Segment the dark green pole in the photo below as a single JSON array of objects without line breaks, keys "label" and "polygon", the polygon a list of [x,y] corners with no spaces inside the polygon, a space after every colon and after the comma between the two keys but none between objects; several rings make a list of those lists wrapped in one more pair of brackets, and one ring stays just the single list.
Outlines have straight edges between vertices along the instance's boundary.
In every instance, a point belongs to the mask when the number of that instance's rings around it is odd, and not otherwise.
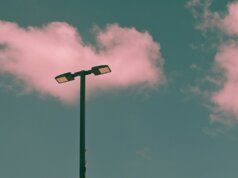
[{"label": "dark green pole", "polygon": [[85,178],[86,170],[85,152],[85,81],[86,73],[84,72],[82,72],[82,74],[80,78],[80,156],[80,162],[79,160],[80,166],[80,170],[79,175],[80,173],[80,178]]}]

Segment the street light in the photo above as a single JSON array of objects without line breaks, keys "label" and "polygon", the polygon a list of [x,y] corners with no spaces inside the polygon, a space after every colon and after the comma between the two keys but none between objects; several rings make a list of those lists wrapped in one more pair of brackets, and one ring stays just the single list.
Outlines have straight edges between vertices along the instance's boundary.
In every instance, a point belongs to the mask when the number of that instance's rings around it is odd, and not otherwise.
[{"label": "street light", "polygon": [[85,157],[85,84],[86,78],[85,76],[93,73],[95,75],[100,75],[112,72],[108,65],[99,65],[101,66],[96,66],[91,68],[91,70],[85,71],[84,70],[77,72],[73,74],[69,72],[67,73],[62,74],[55,77],[56,80],[59,84],[67,82],[74,80],[75,77],[79,76],[80,78],[80,161],[79,159],[80,168],[79,172],[80,178],[85,178],[86,172],[86,167],[85,162],[86,164]]},{"label": "street light", "polygon": [[80,71],[73,74],[69,73],[71,72],[65,73],[55,77],[56,81],[61,84],[62,83],[68,82],[74,80],[75,77],[78,76],[87,75],[93,73],[95,75],[100,75],[108,73],[112,72],[111,71],[111,70],[108,65],[99,65],[101,66],[96,66],[91,68],[91,70],[87,71]]}]

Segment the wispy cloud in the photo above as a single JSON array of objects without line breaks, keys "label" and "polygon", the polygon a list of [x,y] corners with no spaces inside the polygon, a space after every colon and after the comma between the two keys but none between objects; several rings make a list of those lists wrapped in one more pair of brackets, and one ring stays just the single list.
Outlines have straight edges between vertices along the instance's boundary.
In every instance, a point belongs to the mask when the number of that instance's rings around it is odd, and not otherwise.
[{"label": "wispy cloud", "polygon": [[95,30],[95,35],[98,43],[94,45],[85,43],[75,28],[66,23],[60,22],[54,22],[42,27],[31,27],[23,28],[14,23],[4,21],[0,21],[0,69],[1,75],[6,74],[11,75],[17,83],[21,83],[24,90],[31,91],[36,91],[43,95],[50,95],[68,103],[74,102],[78,98],[79,82],[70,82],[63,85],[59,85],[54,81],[54,77],[59,74],[67,72],[75,72],[84,69],[88,69],[96,65],[109,64],[113,72],[104,76],[94,77],[89,77],[88,84],[88,88],[90,92],[102,90],[118,89],[141,85],[152,87],[156,86],[163,81],[163,65],[164,61],[161,55],[159,43],[154,41],[148,32],[140,32],[133,28],[125,28],[115,24],[109,25],[103,30],[99,29]]},{"label": "wispy cloud", "polygon": [[186,7],[191,10],[193,16],[196,21],[196,28],[199,30],[205,31],[209,29],[210,30],[215,28],[219,28],[221,25],[221,14],[217,12],[214,12],[210,11],[209,7],[211,6],[212,2],[212,0],[191,0],[187,2]]},{"label": "wispy cloud", "polygon": [[141,149],[136,151],[136,154],[140,157],[148,161],[151,160],[152,160],[152,156],[151,155],[152,153],[150,149],[146,147],[146,148]]},{"label": "wispy cloud", "polygon": [[190,8],[197,23],[197,28],[203,32],[209,30],[214,33],[219,34],[216,36],[222,38],[217,45],[217,52],[214,58],[214,67],[216,68],[216,72],[219,71],[222,75],[219,82],[216,77],[216,79],[219,89],[211,94],[210,100],[215,105],[212,109],[211,120],[225,123],[230,124],[238,121],[238,99],[237,95],[238,91],[238,42],[237,38],[238,32],[238,0],[227,4],[227,12],[212,12],[210,9],[212,2],[211,0],[192,0],[187,3],[187,7]]},{"label": "wispy cloud", "polygon": [[194,18],[196,21],[196,28],[203,31],[212,30],[219,30],[229,35],[237,35],[238,33],[238,24],[237,26],[238,14],[237,10],[238,8],[238,2],[236,1],[231,2],[227,4],[227,12],[223,12],[211,11],[210,8],[213,2],[213,0],[191,0],[187,2],[186,7],[190,9]]}]

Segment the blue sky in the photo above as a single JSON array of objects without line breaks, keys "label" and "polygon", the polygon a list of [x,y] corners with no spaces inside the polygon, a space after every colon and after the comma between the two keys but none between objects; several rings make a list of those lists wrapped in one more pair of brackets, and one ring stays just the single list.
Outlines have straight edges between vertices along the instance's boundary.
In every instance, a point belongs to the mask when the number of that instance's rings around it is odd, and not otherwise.
[{"label": "blue sky", "polygon": [[[205,80],[207,75],[213,75],[214,57],[218,49],[213,44],[218,43],[217,32],[211,30],[204,35],[204,31],[196,29],[196,25],[200,23],[186,6],[187,0],[174,1],[158,0],[139,1],[131,0],[111,1],[107,0],[95,1],[81,1],[71,0],[67,1],[25,0],[1,0],[0,7],[0,20],[16,23],[23,27],[32,26],[41,27],[51,22],[66,22],[77,29],[85,43],[94,45],[95,41],[95,35],[92,29],[97,26],[103,29],[109,24],[117,24],[121,27],[130,28],[134,27],[139,32],[147,31],[151,36],[161,47],[160,52],[165,62],[163,68],[166,82],[155,87],[144,88],[143,84],[117,89],[105,90],[87,98],[86,115],[87,178],[213,178],[237,178],[238,174],[236,153],[238,148],[237,129],[236,123],[228,124],[219,121],[211,122],[211,115],[214,111],[211,102],[206,93],[217,89],[217,87]],[[22,84],[16,85],[13,78],[6,73],[0,72],[0,104],[1,108],[0,121],[0,178],[73,178],[78,176],[79,138],[79,101],[72,105],[65,104],[56,98],[33,91],[28,93],[22,92]],[[214,1],[210,8],[212,11],[227,12],[227,1]]]}]

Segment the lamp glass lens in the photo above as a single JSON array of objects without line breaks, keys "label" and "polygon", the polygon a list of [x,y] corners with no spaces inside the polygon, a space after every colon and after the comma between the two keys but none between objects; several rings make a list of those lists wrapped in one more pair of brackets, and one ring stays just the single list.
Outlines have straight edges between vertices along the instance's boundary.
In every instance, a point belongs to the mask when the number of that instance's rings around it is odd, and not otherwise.
[{"label": "lamp glass lens", "polygon": [[57,82],[59,83],[63,83],[68,81],[69,80],[65,77],[59,77],[61,78],[56,78]]},{"label": "lamp glass lens", "polygon": [[102,74],[109,73],[110,71],[111,70],[107,67],[103,67],[105,68],[99,68],[99,72]]}]

